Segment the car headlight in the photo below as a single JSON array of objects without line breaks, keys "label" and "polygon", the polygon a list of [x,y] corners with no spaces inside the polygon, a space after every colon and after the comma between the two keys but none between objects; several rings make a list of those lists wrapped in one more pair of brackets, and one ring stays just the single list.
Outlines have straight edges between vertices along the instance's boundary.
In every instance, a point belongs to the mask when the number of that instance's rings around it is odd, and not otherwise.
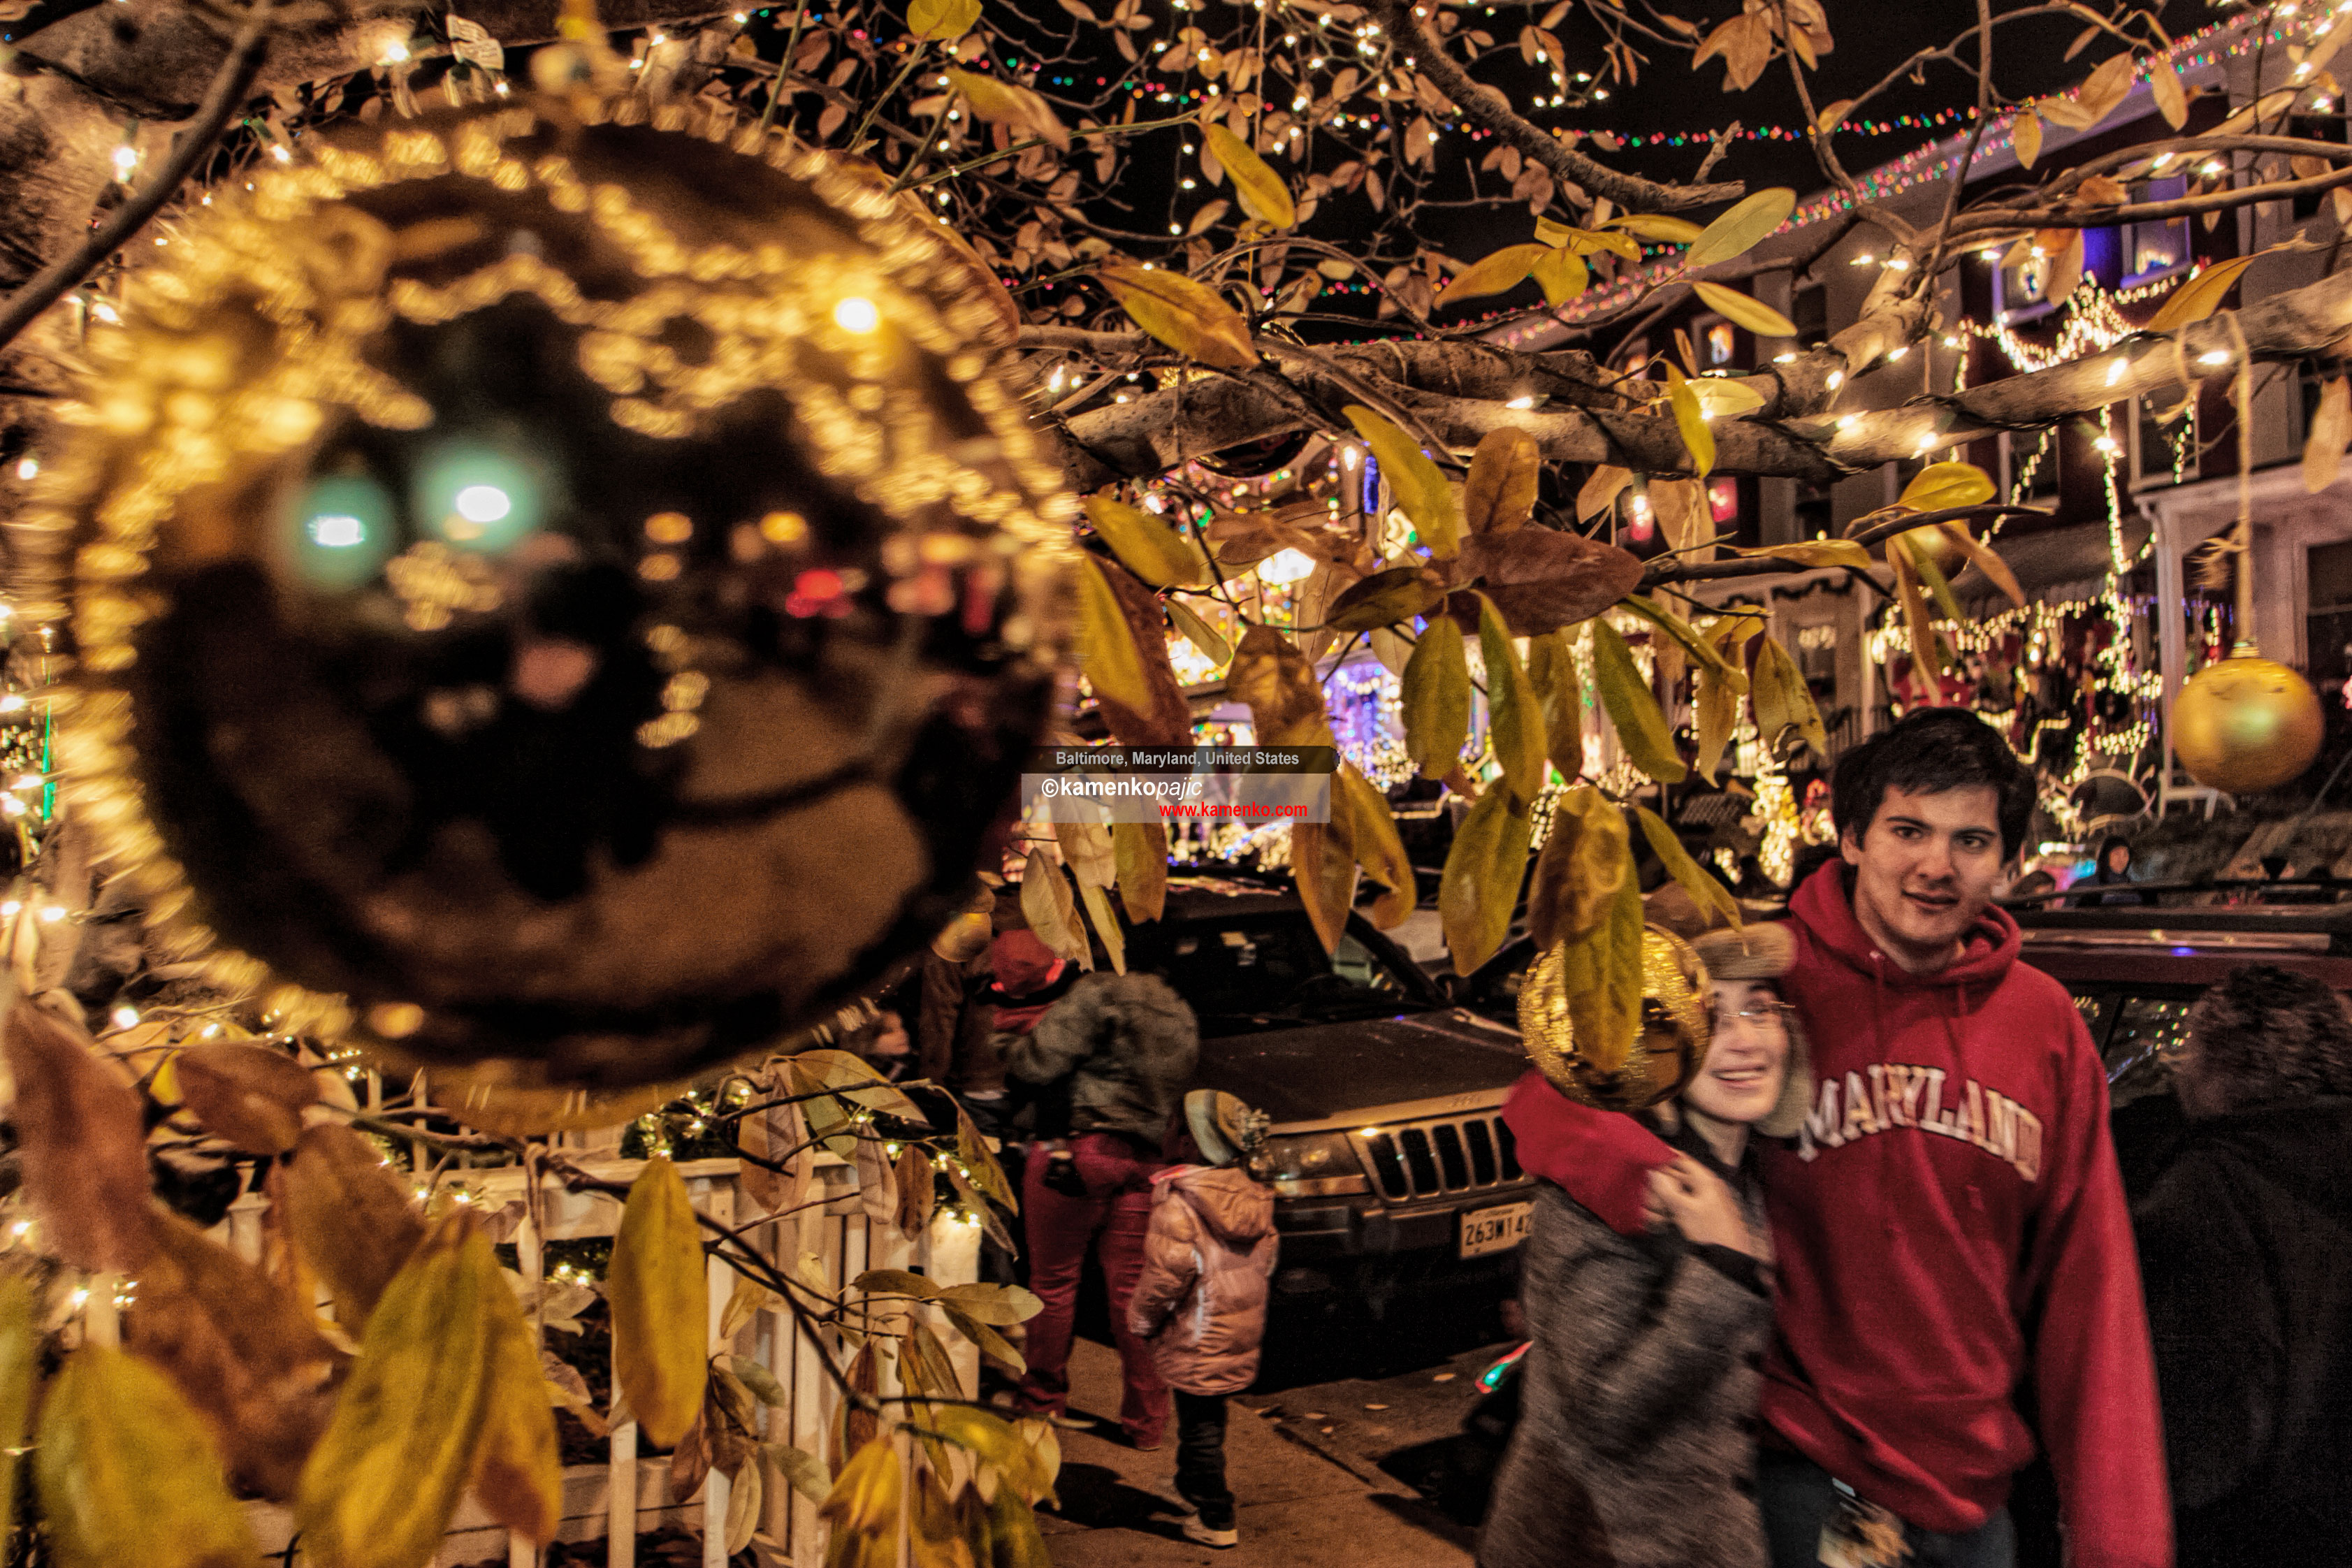
[{"label": "car headlight", "polygon": [[1366,1193],[1370,1189],[1344,1131],[1273,1137],[1267,1143],[1265,1177],[1278,1194],[1287,1196],[1332,1195]]}]

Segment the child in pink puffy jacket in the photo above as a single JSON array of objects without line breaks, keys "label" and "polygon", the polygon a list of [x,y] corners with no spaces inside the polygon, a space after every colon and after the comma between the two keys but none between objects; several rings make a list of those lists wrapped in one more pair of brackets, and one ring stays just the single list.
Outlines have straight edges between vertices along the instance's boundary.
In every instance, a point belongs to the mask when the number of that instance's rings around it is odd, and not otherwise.
[{"label": "child in pink puffy jacket", "polygon": [[1157,1173],[1142,1271],[1128,1307],[1130,1331],[1150,1340],[1156,1367],[1173,1393],[1179,1434],[1176,1488],[1191,1510],[1182,1526],[1184,1537],[1201,1544],[1227,1548],[1238,1543],[1234,1499],[1224,1474],[1225,1395],[1246,1389],[1255,1377],[1277,1249],[1272,1191],[1245,1169],[1262,1149],[1268,1120],[1229,1094],[1198,1089],[1185,1097],[1186,1122],[1205,1163],[1175,1166]]}]

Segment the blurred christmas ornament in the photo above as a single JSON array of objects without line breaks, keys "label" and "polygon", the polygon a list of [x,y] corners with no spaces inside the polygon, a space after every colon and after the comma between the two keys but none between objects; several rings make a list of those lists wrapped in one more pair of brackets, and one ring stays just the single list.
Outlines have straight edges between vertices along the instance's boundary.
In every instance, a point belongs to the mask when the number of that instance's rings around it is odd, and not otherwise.
[{"label": "blurred christmas ornament", "polygon": [[1074,513],[996,373],[1002,289],[902,203],[723,117],[627,100],[579,115],[553,101],[415,121],[226,193],[130,285],[120,328],[92,332],[96,374],[19,535],[37,614],[69,625],[84,696],[64,736],[72,797],[144,895],[160,945],[261,996],[281,1027],[352,1039],[395,1063],[430,1066],[447,1104],[589,1107],[784,1039],[826,1017],[965,908],[976,859],[1052,707]]},{"label": "blurred christmas ornament", "polygon": [[1685,1087],[1705,1058],[1710,1035],[1708,1013],[1710,980],[1692,946],[1680,936],[1655,924],[1643,928],[1642,949],[1643,988],[1639,1025],[1630,1040],[1600,1041],[1579,1038],[1571,1024],[1566,993],[1567,943],[1559,943],[1540,956],[1528,972],[1518,997],[1519,1020],[1528,1054],[1551,1084],[1570,1099],[1594,1108],[1616,1111],[1637,1111],[1675,1096]]},{"label": "blurred christmas ornament", "polygon": [[2181,688],[2171,715],[2172,748],[2185,768],[2199,784],[2231,794],[2258,793],[2292,781],[2310,766],[2322,744],[2325,724],[2318,699],[2305,677],[2291,668],[2259,656],[2242,645],[2231,658],[2207,666]]}]

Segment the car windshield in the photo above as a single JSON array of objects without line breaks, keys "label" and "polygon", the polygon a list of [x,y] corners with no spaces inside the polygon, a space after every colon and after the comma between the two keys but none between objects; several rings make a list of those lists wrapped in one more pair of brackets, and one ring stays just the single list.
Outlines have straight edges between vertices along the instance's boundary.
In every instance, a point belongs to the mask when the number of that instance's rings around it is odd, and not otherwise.
[{"label": "car windshield", "polygon": [[1327,955],[1304,911],[1279,912],[1173,921],[1136,931],[1137,963],[1163,970],[1170,983],[1202,1019],[1265,1017],[1320,1020],[1422,1009],[1432,1005],[1386,958],[1349,933],[1343,934],[1335,952]]}]

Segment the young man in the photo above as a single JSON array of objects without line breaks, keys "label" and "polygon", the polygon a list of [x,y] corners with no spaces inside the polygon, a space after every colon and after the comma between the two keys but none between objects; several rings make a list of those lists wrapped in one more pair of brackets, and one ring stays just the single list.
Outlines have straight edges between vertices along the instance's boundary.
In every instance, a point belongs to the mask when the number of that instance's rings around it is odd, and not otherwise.
[{"label": "young man", "polygon": [[[1763,1368],[1760,1502],[1775,1568],[1914,1563],[1947,1568],[2008,1568],[2015,1537],[2004,1508],[2011,1479],[2042,1445],[2052,1457],[2074,1568],[2166,1568],[2172,1557],[2161,1426],[2133,1237],[2106,1128],[2105,1077],[2079,1016],[2058,983],[2020,963],[2017,926],[1989,901],[2000,871],[2015,856],[2033,807],[2032,778],[1997,732],[1963,710],[1920,711],[1845,754],[1835,770],[1832,807],[1843,855],[1801,885],[1791,904],[1798,958],[1783,984],[1812,1041],[1811,1111],[1792,1146],[1765,1149],[1761,1167],[1776,1254],[1775,1330]],[[1590,1185],[1601,1152],[1646,1136],[1630,1119],[1582,1111],[1531,1073],[1507,1110],[1526,1169],[1556,1181],[1621,1230],[1642,1225],[1636,1193]]]}]

